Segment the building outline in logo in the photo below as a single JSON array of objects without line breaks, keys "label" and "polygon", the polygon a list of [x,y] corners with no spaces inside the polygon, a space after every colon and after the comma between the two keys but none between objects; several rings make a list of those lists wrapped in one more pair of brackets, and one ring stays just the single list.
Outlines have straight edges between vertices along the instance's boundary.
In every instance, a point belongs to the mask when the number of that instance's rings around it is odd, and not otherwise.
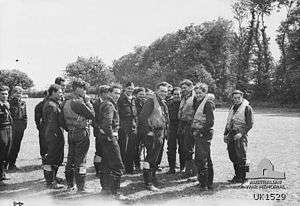
[{"label": "building outline in logo", "polygon": [[261,160],[257,167],[256,171],[247,172],[246,174],[246,178],[249,179],[286,179],[285,172],[279,172],[274,170],[274,166],[270,160],[266,158],[265,158]]}]

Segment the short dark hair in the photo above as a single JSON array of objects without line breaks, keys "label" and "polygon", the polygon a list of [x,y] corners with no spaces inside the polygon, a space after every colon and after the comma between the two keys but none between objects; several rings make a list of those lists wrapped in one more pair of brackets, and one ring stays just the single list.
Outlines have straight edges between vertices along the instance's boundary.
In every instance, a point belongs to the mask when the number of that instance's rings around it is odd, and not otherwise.
[{"label": "short dark hair", "polygon": [[110,86],[108,85],[102,85],[98,87],[98,94],[102,94],[107,93],[109,92]]},{"label": "short dark hair", "polygon": [[54,93],[52,92],[56,92],[60,89],[61,89],[63,88],[59,85],[57,84],[53,84],[49,87],[48,91],[48,95],[50,96]]},{"label": "short dark hair", "polygon": [[163,86],[168,88],[169,84],[170,83],[165,82],[161,82],[156,85],[156,89],[159,89],[160,86]]},{"label": "short dark hair", "polygon": [[75,79],[74,81],[73,79],[72,86],[73,90],[75,90],[77,88],[82,88],[86,90],[87,90],[88,86],[88,83],[81,79]]},{"label": "short dark hair", "polygon": [[232,93],[232,97],[234,94],[239,94],[243,96],[244,93],[242,91],[238,90],[234,90]]},{"label": "short dark hair", "polygon": [[193,90],[198,89],[202,90],[202,92],[207,93],[208,91],[208,85],[204,83],[197,83],[194,88],[195,89]]},{"label": "short dark hair", "polygon": [[118,89],[122,90],[122,86],[118,84],[114,84],[110,85],[108,92],[109,90],[109,92],[113,92],[113,90],[117,88]]},{"label": "short dark hair", "polygon": [[61,85],[61,82],[65,82],[65,79],[61,77],[57,77],[55,80],[55,84]]},{"label": "short dark hair", "polygon": [[185,79],[181,81],[179,85],[181,86],[185,85],[189,87],[192,86],[193,86],[193,82],[192,81],[188,79]]},{"label": "short dark hair", "polygon": [[146,92],[144,91],[146,91],[144,87],[139,87],[135,88],[135,90],[133,91],[133,95],[135,95],[142,91]]},{"label": "short dark hair", "polygon": [[0,92],[5,91],[9,91],[10,90],[8,86],[4,85],[1,85],[0,88]]}]

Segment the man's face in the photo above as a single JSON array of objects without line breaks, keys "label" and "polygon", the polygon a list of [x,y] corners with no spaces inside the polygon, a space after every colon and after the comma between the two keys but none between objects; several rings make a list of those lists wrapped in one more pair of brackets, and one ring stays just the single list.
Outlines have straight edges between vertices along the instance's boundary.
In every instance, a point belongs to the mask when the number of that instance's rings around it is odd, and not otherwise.
[{"label": "man's face", "polygon": [[8,100],[8,91],[1,91],[0,94],[0,99],[3,103],[4,102]]},{"label": "man's face", "polygon": [[60,84],[60,85],[62,88],[62,90],[65,90],[66,86],[66,82],[65,81],[61,81]]},{"label": "man's face", "polygon": [[112,92],[111,91],[111,96],[115,102],[117,102],[119,98],[121,93],[121,89],[118,88],[114,88]]},{"label": "man's face", "polygon": [[125,88],[125,92],[127,96],[132,96],[134,89],[134,87],[132,86],[127,87]]},{"label": "man's face", "polygon": [[23,92],[19,90],[20,91],[15,92],[13,95],[14,97],[19,99],[23,97],[22,96]]},{"label": "man's face", "polygon": [[206,93],[204,90],[205,89],[199,88],[198,88],[193,91],[195,91],[195,95],[198,100],[201,100],[205,97]]},{"label": "man's face", "polygon": [[157,94],[161,97],[159,98],[165,99],[166,99],[166,98],[168,94],[168,88],[165,86],[160,86],[157,92]]},{"label": "man's face", "polygon": [[179,90],[175,90],[173,93],[173,99],[176,100],[181,100],[181,91]]},{"label": "man's face", "polygon": [[241,104],[243,99],[243,98],[241,94],[234,94],[233,97],[233,103],[236,104]]},{"label": "man's face", "polygon": [[62,89],[60,89],[56,92],[53,92],[52,95],[52,97],[56,99],[57,100],[58,100],[62,99],[63,95],[63,93]]},{"label": "man's face", "polygon": [[192,86],[188,86],[185,84],[184,83],[181,87],[182,91],[182,95],[185,96],[189,95],[192,90]]},{"label": "man's face", "polygon": [[79,87],[77,87],[75,91],[75,93],[81,97],[85,97],[86,93],[86,92],[85,88]]},{"label": "man's face", "polygon": [[146,98],[146,94],[145,91],[141,91],[137,93],[136,96],[137,98],[141,99],[145,99]]}]

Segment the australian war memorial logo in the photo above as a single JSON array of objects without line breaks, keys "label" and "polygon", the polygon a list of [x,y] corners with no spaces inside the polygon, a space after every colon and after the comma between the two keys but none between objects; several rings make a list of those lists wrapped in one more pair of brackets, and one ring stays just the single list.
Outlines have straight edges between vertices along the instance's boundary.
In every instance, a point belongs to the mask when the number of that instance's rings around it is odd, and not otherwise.
[{"label": "australian war memorial logo", "polygon": [[284,183],[283,185],[283,180],[287,179],[286,178],[285,172],[275,171],[274,166],[270,160],[265,158],[260,161],[255,171],[251,171],[246,173],[246,179],[248,179],[248,183],[244,186],[244,188],[251,189],[286,189]]}]

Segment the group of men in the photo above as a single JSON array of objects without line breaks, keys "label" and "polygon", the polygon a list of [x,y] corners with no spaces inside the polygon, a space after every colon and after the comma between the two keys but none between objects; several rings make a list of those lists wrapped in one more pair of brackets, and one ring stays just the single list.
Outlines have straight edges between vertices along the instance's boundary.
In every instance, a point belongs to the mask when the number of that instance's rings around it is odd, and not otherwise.
[{"label": "group of men", "polygon": [[[160,168],[165,140],[168,146],[167,153],[169,166],[168,175],[176,174],[176,154],[178,148],[181,177],[186,179],[197,175],[201,190],[213,189],[213,178],[214,174],[210,148],[213,134],[215,103],[213,94],[208,93],[208,86],[203,83],[195,84],[187,78],[180,83],[180,87],[173,87],[165,81],[157,84],[155,92],[141,87],[135,87],[132,82],[127,83],[123,89],[118,85],[103,85],[98,88],[98,97],[92,101],[86,94],[88,84],[81,80],[75,80],[71,83],[73,91],[71,95],[64,95],[65,80],[61,78],[48,88],[47,96],[35,108],[35,121],[39,130],[40,152],[42,158],[44,174],[48,187],[54,189],[61,189],[60,179],[56,177],[59,166],[62,165],[64,154],[64,141],[63,130],[68,131],[68,142],[69,148],[65,170],[65,174],[68,190],[74,190],[76,182],[77,191],[85,192],[86,158],[90,143],[90,126],[92,126],[95,139],[96,152],[94,158],[94,166],[102,188],[102,194],[120,197],[120,184],[122,173],[132,174],[136,171],[142,172],[146,189],[157,192],[159,183],[156,174]],[[246,179],[247,166],[246,161],[247,134],[253,124],[253,113],[248,101],[244,99],[242,91],[236,90],[232,94],[233,104],[229,112],[224,134],[224,142],[226,143],[230,159],[233,163],[235,175],[230,182],[237,183],[243,183]],[[0,103],[1,131],[1,164],[7,159],[2,151],[10,150],[6,146],[5,141],[15,121],[10,120],[9,104],[5,98],[7,90],[1,88]]]}]

